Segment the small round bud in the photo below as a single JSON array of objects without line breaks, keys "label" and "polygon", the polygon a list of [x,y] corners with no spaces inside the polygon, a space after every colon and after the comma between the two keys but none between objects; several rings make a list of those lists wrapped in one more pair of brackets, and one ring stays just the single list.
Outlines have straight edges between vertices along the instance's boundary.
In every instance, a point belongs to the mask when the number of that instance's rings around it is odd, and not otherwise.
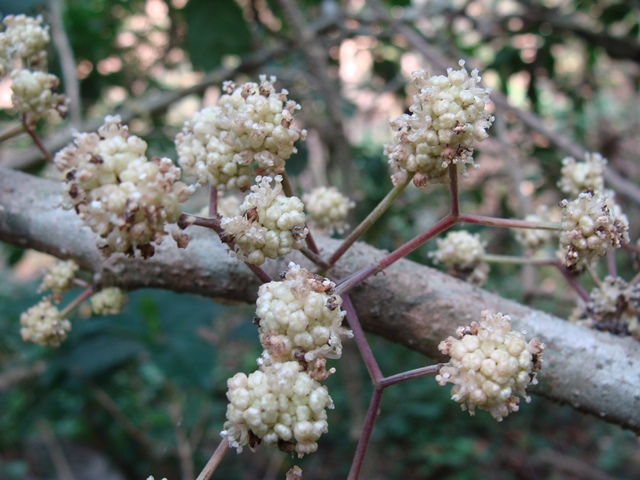
[{"label": "small round bud", "polygon": [[42,25],[43,20],[41,16],[33,17],[22,15],[9,15],[3,18],[2,22],[5,28],[0,34],[0,76],[7,74],[11,69],[15,59],[20,59],[24,61],[29,68],[39,67],[42,68],[46,65],[46,48],[50,40],[48,25]]},{"label": "small round bud", "polygon": [[333,403],[327,389],[303,371],[297,362],[285,362],[263,366],[248,376],[240,372],[227,381],[228,387],[227,397],[229,401],[227,408],[227,417],[222,434],[228,438],[230,447],[237,449],[239,454],[247,444],[252,450],[262,440],[265,444],[276,445],[283,450],[297,453],[299,457],[317,451],[317,441],[328,429],[326,409],[333,408]]},{"label": "small round bud", "polygon": [[466,231],[462,230],[448,233],[444,238],[437,240],[437,250],[429,254],[436,262],[445,266],[451,275],[465,279],[476,285],[480,285],[486,281],[488,270],[488,265],[481,260],[485,252],[484,245],[478,234],[471,234]]},{"label": "small round bud", "polygon": [[177,135],[175,141],[179,157],[179,163],[186,175],[196,177],[199,184],[211,183],[221,189],[248,189],[252,179],[251,165],[256,163],[261,174],[283,174],[285,162],[296,150],[293,143],[306,137],[306,131],[293,126],[293,115],[301,107],[296,103],[287,99],[287,91],[276,92],[274,87],[275,77],[260,76],[260,84],[248,83],[238,86],[228,81],[222,86],[225,92],[220,98],[216,106],[208,107],[196,113],[184,125],[182,132]]},{"label": "small round bud", "polygon": [[599,287],[594,288],[590,294],[588,301],[583,303],[572,313],[571,320],[588,327],[618,335],[631,335],[640,339],[640,285],[636,283],[628,283],[619,277],[606,276]]},{"label": "small round bud", "polygon": [[316,363],[317,359],[340,358],[342,351],[341,335],[351,336],[351,332],[341,325],[346,313],[341,310],[342,298],[332,292],[336,285],[329,280],[311,273],[292,262],[289,267],[282,281],[265,283],[259,288],[256,313],[258,320],[260,340],[264,348],[263,363],[297,360],[306,370],[311,371],[320,378],[328,375],[324,368],[324,362]]},{"label": "small round bud", "polygon": [[355,206],[355,203],[341,193],[334,187],[318,187],[308,193],[303,195],[303,201],[310,220],[313,226],[328,230],[331,232],[342,233],[346,227],[345,223],[349,210]]},{"label": "small round bud", "polygon": [[573,201],[563,200],[560,204],[562,208],[562,230],[560,237],[564,265],[571,270],[579,269],[590,262],[597,256],[602,256],[630,241],[628,233],[629,225],[627,218],[615,202],[611,191],[603,191],[587,191],[582,193]]},{"label": "small round bud", "polygon": [[441,368],[436,380],[442,387],[448,383],[454,384],[451,391],[453,400],[462,404],[462,410],[468,409],[473,416],[476,408],[488,411],[499,422],[511,412],[518,411],[519,395],[530,401],[525,391],[528,384],[537,384],[536,371],[540,369],[541,361],[540,357],[545,346],[535,338],[527,343],[522,333],[512,331],[510,317],[500,313],[494,314],[486,310],[481,313],[481,322],[474,322],[468,327],[459,327],[458,332],[458,339],[450,337],[440,343],[439,348],[442,353],[451,357],[450,362]]},{"label": "small round bud", "polygon": [[64,116],[67,110],[67,103],[63,94],[57,93],[59,84],[59,80],[55,75],[43,72],[23,69],[21,70],[15,70],[11,75],[12,83],[11,87],[12,91],[12,99],[13,105],[20,115],[26,115],[29,122],[33,124],[38,120],[51,112],[55,112],[60,116]]},{"label": "small round bud", "polygon": [[287,197],[282,194],[282,177],[278,175],[274,178],[268,177],[256,177],[257,185],[252,186],[250,193],[240,207],[242,214],[221,219],[221,225],[227,237],[233,240],[235,255],[246,262],[256,265],[261,265],[268,258],[276,258],[286,255],[294,249],[301,249],[308,233],[304,211],[304,205],[298,197]]},{"label": "small round bud", "polygon": [[178,220],[182,212],[180,204],[187,200],[194,189],[179,181],[181,172],[170,159],[154,157],[149,160],[145,155],[147,144],[140,138],[130,134],[128,128],[120,123],[120,117],[106,117],[105,124],[95,133],[76,134],[74,142],[57,153],[54,160],[58,169],[64,172],[66,181],[67,207],[73,208],[90,228],[99,236],[98,246],[106,256],[119,251],[133,257],[139,253],[144,259],[154,254],[155,246],[161,243],[166,233],[164,225]]},{"label": "small round bud", "polygon": [[66,338],[71,328],[71,324],[67,319],[63,319],[60,312],[51,302],[47,297],[36,305],[30,308],[25,312],[21,314],[20,321],[21,327],[21,334],[23,341],[35,343],[43,346],[58,347]]},{"label": "small round bud", "polygon": [[122,310],[127,298],[125,293],[120,289],[116,287],[108,287],[92,295],[90,299],[91,309],[95,315],[118,315]]},{"label": "small round bud", "polygon": [[[550,230],[540,229],[519,229],[515,230],[515,237],[519,244],[522,245],[527,253],[532,253],[543,247],[554,236],[554,232]],[[525,216],[524,220],[532,222],[542,222],[548,220],[548,213],[546,208],[542,207],[538,209],[537,214],[530,214]]]},{"label": "small round bud", "polygon": [[418,91],[413,98],[413,103],[410,108],[411,114],[406,114],[390,122],[395,134],[395,140],[385,146],[385,154],[389,156],[389,163],[393,172],[392,179],[396,185],[406,179],[407,173],[414,173],[414,184],[419,187],[423,187],[428,183],[448,183],[448,166],[452,164],[461,165],[459,171],[465,175],[467,166],[476,167],[472,157],[474,141],[481,141],[488,137],[486,132],[494,119],[485,108],[489,101],[489,90],[479,86],[480,78],[477,70],[473,70],[470,76],[464,66],[464,61],[459,61],[460,70],[448,69],[447,76],[431,76],[424,71],[413,72],[414,83]]},{"label": "small round bud", "polygon": [[584,162],[577,162],[573,157],[568,157],[562,160],[561,178],[558,185],[562,192],[571,197],[577,196],[582,192],[588,190],[596,191],[604,189],[604,169],[608,161],[598,153],[592,153],[586,152]]},{"label": "small round bud", "polygon": [[48,268],[39,287],[39,291],[51,290],[54,295],[59,295],[70,288],[79,268],[78,264],[72,260],[66,261],[58,261]]}]

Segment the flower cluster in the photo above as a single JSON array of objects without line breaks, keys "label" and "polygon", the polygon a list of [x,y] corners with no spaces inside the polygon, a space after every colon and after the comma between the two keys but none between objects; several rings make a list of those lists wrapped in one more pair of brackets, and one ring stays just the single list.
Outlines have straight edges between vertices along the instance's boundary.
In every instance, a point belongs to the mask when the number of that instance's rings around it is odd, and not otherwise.
[{"label": "flower cluster", "polygon": [[12,98],[13,106],[24,120],[30,125],[51,112],[55,112],[63,117],[67,110],[67,103],[64,95],[58,93],[59,79],[54,75],[47,72],[47,63],[46,48],[50,40],[48,26],[42,24],[42,17],[33,18],[22,15],[4,17],[2,22],[5,28],[0,34],[0,76],[9,75],[12,81]]},{"label": "flower cluster", "polygon": [[97,315],[118,315],[122,310],[127,298],[125,294],[120,288],[114,287],[109,287],[101,290],[91,296],[90,301],[92,312]]},{"label": "flower cluster", "polygon": [[[317,370],[309,364],[319,359],[324,370],[323,358],[340,358],[342,351],[341,335],[347,335],[351,333],[341,326],[345,313],[341,310],[342,298],[332,293],[336,285],[326,278],[315,275],[295,264],[291,263],[282,281],[275,281],[264,284],[259,288],[256,313],[261,344],[264,348],[263,359],[264,363],[281,362],[292,360],[300,361],[307,370]],[[325,376],[321,370],[320,376]]]},{"label": "flower cluster", "polygon": [[336,370],[325,368],[327,358],[340,358],[342,350],[341,335],[351,335],[341,324],[345,314],[341,311],[342,299],[333,293],[335,285],[328,279],[313,274],[291,262],[281,281],[269,282],[259,288],[256,315],[260,338],[264,351],[258,362],[259,370],[249,375],[238,373],[228,381],[228,396],[227,418],[222,435],[227,437],[230,445],[240,451],[247,445],[252,449],[262,441],[268,444],[275,444],[282,450],[302,456],[317,450],[317,439],[328,430],[326,409],[334,407],[326,387],[320,385],[319,380],[323,380]]},{"label": "flower cluster", "polygon": [[577,162],[573,157],[568,157],[562,160],[561,178],[558,185],[562,192],[572,197],[578,196],[582,192],[588,190],[596,191],[604,189],[604,169],[608,161],[598,153],[586,153],[584,162]]},{"label": "flower cluster", "polygon": [[299,457],[317,451],[317,441],[322,434],[328,431],[326,408],[333,408],[333,403],[326,387],[322,386],[306,372],[302,371],[301,365],[296,360],[264,366],[248,376],[240,372],[227,381],[228,387],[227,396],[230,402],[227,409],[227,419],[222,434],[228,437],[230,446],[241,452],[245,444],[252,448],[263,441],[267,444],[276,445],[283,450],[297,453]]},{"label": "flower cluster", "polygon": [[488,271],[488,265],[481,260],[485,253],[484,245],[477,234],[471,234],[466,231],[462,230],[448,233],[444,238],[437,240],[437,250],[429,254],[436,262],[445,266],[449,271],[451,275],[465,279],[476,285],[481,285],[486,279]]},{"label": "flower cluster", "polygon": [[341,193],[334,187],[318,187],[303,195],[303,200],[312,225],[323,229],[327,229],[332,232],[342,233],[346,227],[345,223],[349,210],[355,206],[355,203]]},{"label": "flower cluster", "polygon": [[13,105],[20,115],[28,115],[32,121],[43,117],[50,111],[55,110],[61,115],[65,114],[67,107],[65,95],[57,93],[59,84],[59,80],[55,75],[44,72],[23,69],[17,70],[11,73],[12,85],[12,99]]},{"label": "flower cluster", "polygon": [[147,144],[140,138],[130,134],[128,128],[120,123],[120,117],[106,117],[105,123],[97,132],[76,134],[74,142],[58,152],[54,160],[58,168],[65,173],[69,206],[74,208],[87,225],[100,237],[98,245],[106,256],[117,251],[133,256],[138,250],[145,259],[153,254],[155,249],[152,243],[159,244],[165,235],[164,224],[177,221],[181,213],[180,203],[186,201],[193,189],[178,181],[181,171],[167,158],[153,158],[149,161],[145,155]]},{"label": "flower cluster", "polygon": [[60,260],[55,263],[47,269],[38,291],[43,291],[50,290],[54,295],[58,296],[62,293],[70,288],[74,279],[76,276],[80,266],[73,260],[64,261]]},{"label": "flower cluster", "polygon": [[61,312],[51,303],[50,299],[45,298],[36,305],[30,308],[20,316],[21,334],[23,341],[30,342],[45,346],[58,347],[66,338],[71,328],[71,323],[66,319],[62,318]]},{"label": "flower cluster", "polygon": [[226,82],[223,87],[225,92],[220,98],[217,105],[203,109],[186,122],[181,133],[176,136],[175,142],[179,157],[179,163],[186,175],[195,176],[200,184],[210,183],[222,189],[248,189],[253,177],[251,167],[254,162],[258,167],[257,173],[262,175],[283,173],[285,162],[296,150],[293,143],[306,137],[306,132],[293,125],[294,113],[300,106],[287,98],[287,90],[276,92],[274,87],[275,77],[260,76],[260,84],[248,83],[237,86],[232,82]]},{"label": "flower cluster", "polygon": [[441,386],[452,383],[452,400],[462,404],[462,410],[468,409],[472,416],[477,408],[488,411],[499,422],[510,413],[518,410],[519,398],[515,395],[521,395],[527,402],[531,400],[526,394],[526,386],[537,383],[536,372],[541,366],[541,355],[545,347],[536,337],[527,343],[522,333],[511,330],[510,317],[500,313],[494,314],[487,310],[481,312],[481,320],[466,327],[459,327],[456,331],[458,338],[449,337],[440,343],[438,348],[442,353],[451,357],[450,363],[442,367],[436,379]]},{"label": "flower cluster", "polygon": [[282,176],[273,177],[256,177],[257,184],[251,187],[251,192],[240,206],[242,214],[222,219],[221,226],[224,230],[225,241],[232,242],[236,255],[243,260],[254,265],[262,265],[267,258],[276,258],[287,254],[294,249],[301,249],[308,232],[306,225],[304,210],[304,205],[298,197],[287,197],[282,194]]},{"label": "flower cluster", "polygon": [[607,276],[602,282],[600,286],[593,289],[588,300],[572,314],[572,319],[578,323],[588,327],[621,335],[632,335],[636,338],[640,338],[640,285],[634,282],[630,284],[618,277]]},{"label": "flower cluster", "polygon": [[43,18],[39,16],[34,18],[23,15],[8,15],[2,21],[5,30],[0,33],[0,76],[5,75],[11,71],[17,59],[23,61],[30,67],[37,68],[46,63],[46,48],[50,40],[49,27],[42,24]]},{"label": "flower cluster", "polygon": [[448,165],[459,164],[464,175],[468,165],[475,166],[472,156],[474,141],[482,141],[488,137],[487,131],[494,119],[485,108],[489,101],[489,90],[479,86],[480,78],[477,70],[473,70],[470,75],[464,67],[464,61],[460,60],[460,70],[448,69],[447,76],[431,76],[424,71],[413,72],[414,84],[418,91],[413,98],[413,103],[410,108],[411,115],[406,114],[392,121],[391,126],[395,133],[395,138],[393,142],[385,146],[385,152],[389,157],[389,163],[394,173],[392,177],[395,184],[402,183],[409,174],[415,174],[413,181],[417,186],[422,187],[428,183],[446,183],[448,179]]},{"label": "flower cluster", "polygon": [[574,201],[563,200],[560,204],[562,208],[562,230],[560,238],[564,265],[571,270],[578,270],[588,264],[597,256],[602,256],[625,243],[629,242],[628,230],[629,226],[627,219],[613,199],[613,193],[607,190],[597,191],[588,190],[583,192]]},{"label": "flower cluster", "polygon": [[[553,230],[539,229],[521,228],[516,230],[515,231],[515,237],[519,244],[523,246],[526,252],[530,253],[534,252],[542,247],[551,240],[554,234]],[[545,207],[538,209],[537,214],[527,214],[523,220],[531,222],[542,222],[548,220],[548,213]]]}]

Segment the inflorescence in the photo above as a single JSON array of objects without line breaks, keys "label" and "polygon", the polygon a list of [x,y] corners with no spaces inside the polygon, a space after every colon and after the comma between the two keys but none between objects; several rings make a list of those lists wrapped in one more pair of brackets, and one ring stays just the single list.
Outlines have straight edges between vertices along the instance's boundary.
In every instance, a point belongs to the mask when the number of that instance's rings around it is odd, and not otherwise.
[{"label": "inflorescence", "polygon": [[460,70],[448,69],[446,75],[431,76],[426,72],[421,70],[413,73],[414,83],[418,91],[413,98],[413,103],[410,108],[411,114],[405,114],[391,122],[391,126],[395,133],[395,140],[384,148],[393,172],[392,180],[396,184],[403,183],[409,174],[414,174],[413,181],[417,186],[422,187],[429,183],[448,183],[448,166],[452,164],[459,165],[461,173],[465,174],[468,166],[476,167],[472,155],[474,142],[488,138],[487,130],[495,118],[485,109],[489,101],[489,90],[478,85],[481,79],[477,70],[473,70],[470,76],[464,66],[465,62],[460,60]]},{"label": "inflorescence", "polygon": [[248,375],[238,373],[228,381],[228,399],[227,418],[222,435],[228,437],[230,446],[241,452],[244,446],[254,447],[262,442],[277,445],[281,450],[302,456],[317,450],[317,441],[328,429],[326,409],[334,406],[326,387],[318,383],[336,371],[325,368],[327,360],[340,358],[342,351],[341,336],[349,336],[351,332],[341,326],[345,314],[341,309],[342,299],[332,292],[336,285],[327,279],[309,272],[292,262],[281,281],[272,281],[261,286],[258,293],[256,317],[260,339],[264,352],[258,361],[259,370]]},{"label": "inflorescence", "polygon": [[66,180],[67,208],[74,208],[78,215],[99,237],[98,246],[105,255],[121,252],[131,256],[139,254],[146,259],[155,253],[155,245],[160,244],[167,233],[164,228],[166,223],[176,223],[182,212],[180,204],[188,199],[194,189],[179,181],[181,172],[170,159],[155,157],[149,160],[145,155],[147,145],[145,141],[129,132],[128,127],[120,123],[120,117],[106,117],[105,124],[95,133],[76,133],[74,142],[57,153],[54,160],[59,170],[63,171]]},{"label": "inflorescence", "polygon": [[58,93],[59,79],[54,75],[47,72],[47,56],[46,49],[50,40],[49,27],[42,24],[42,17],[30,17],[23,15],[8,15],[2,21],[4,30],[0,32],[0,78],[6,75],[12,79],[12,101],[14,107],[26,124],[33,127],[38,120],[51,113],[60,116],[65,116],[67,109],[67,101],[63,94]]},{"label": "inflorescence", "polygon": [[509,316],[484,310],[481,314],[481,320],[466,327],[459,327],[456,332],[458,338],[450,337],[440,343],[438,348],[442,353],[451,357],[450,363],[442,367],[436,379],[441,386],[452,383],[452,400],[460,403],[463,410],[468,409],[473,416],[476,408],[488,411],[498,421],[519,409],[519,395],[527,401],[531,401],[525,392],[528,385],[537,383],[536,374],[541,365],[541,356],[545,345],[535,338],[527,343],[522,333],[511,330],[511,320]]},{"label": "inflorescence", "polygon": [[220,189],[248,189],[253,180],[252,165],[256,164],[256,175],[277,175],[283,173],[286,160],[296,151],[295,142],[306,137],[306,131],[299,128],[294,124],[294,114],[300,107],[297,103],[288,99],[286,90],[275,92],[275,77],[260,76],[260,83],[246,83],[239,86],[232,82],[226,82],[223,86],[224,93],[215,106],[204,108],[187,121],[175,140],[180,165],[187,176],[194,176],[200,184],[211,184]]}]

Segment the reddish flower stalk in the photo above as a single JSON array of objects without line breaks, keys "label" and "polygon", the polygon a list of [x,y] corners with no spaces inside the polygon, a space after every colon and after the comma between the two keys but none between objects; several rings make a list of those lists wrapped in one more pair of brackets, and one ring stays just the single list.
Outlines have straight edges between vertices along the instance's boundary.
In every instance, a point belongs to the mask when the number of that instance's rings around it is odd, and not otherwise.
[{"label": "reddish flower stalk", "polygon": [[361,470],[375,422],[379,412],[379,406],[382,398],[383,388],[376,388],[373,392],[369,407],[365,419],[364,426],[359,439],[355,454],[348,477],[348,480],[357,480]]}]

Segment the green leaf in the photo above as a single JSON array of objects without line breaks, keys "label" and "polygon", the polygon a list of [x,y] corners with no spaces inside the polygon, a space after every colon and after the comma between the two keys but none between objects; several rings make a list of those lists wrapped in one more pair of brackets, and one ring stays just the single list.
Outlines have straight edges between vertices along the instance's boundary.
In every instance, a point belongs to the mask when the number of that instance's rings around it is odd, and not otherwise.
[{"label": "green leaf", "polygon": [[46,2],[45,0],[23,0],[19,1],[13,0],[0,0],[0,13],[2,16],[12,14],[26,14],[28,15],[35,14],[36,10],[45,6]]},{"label": "green leaf", "polygon": [[214,2],[207,0],[190,0],[184,10],[188,30],[186,36],[186,43],[193,66],[197,69],[209,70],[220,65],[223,55],[240,55],[248,53],[251,49],[251,39],[249,29],[243,18],[242,11],[236,3],[231,1],[219,2]]}]

